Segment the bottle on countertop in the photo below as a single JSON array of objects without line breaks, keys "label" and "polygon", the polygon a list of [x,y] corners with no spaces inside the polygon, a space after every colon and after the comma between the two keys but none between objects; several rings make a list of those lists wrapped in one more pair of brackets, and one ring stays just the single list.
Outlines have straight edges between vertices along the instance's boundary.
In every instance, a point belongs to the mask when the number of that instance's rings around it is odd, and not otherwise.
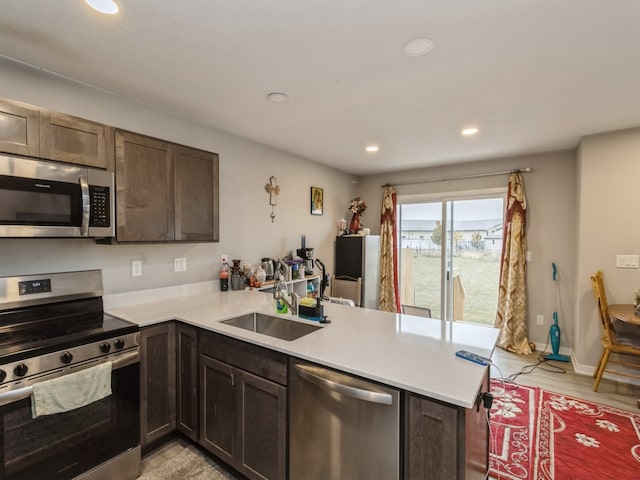
[{"label": "bottle on countertop", "polygon": [[219,273],[220,283],[220,291],[228,291],[229,287],[229,269],[228,264],[224,263],[221,268]]}]

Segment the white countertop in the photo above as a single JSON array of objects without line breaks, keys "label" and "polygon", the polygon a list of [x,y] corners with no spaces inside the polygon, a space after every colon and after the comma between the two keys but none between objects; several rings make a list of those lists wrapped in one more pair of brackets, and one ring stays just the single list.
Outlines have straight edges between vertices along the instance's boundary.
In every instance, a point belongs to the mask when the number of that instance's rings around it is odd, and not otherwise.
[{"label": "white countertop", "polygon": [[[173,319],[317,363],[435,399],[468,408],[472,407],[484,376],[486,367],[455,357],[455,351],[465,349],[491,358],[499,331],[494,328],[456,322],[443,322],[438,320],[333,304],[324,303],[324,310],[331,322],[319,330],[292,341],[286,341],[220,323],[220,321],[251,312],[259,312],[275,315],[275,303],[271,295],[253,291],[214,292],[201,288],[190,291],[183,289],[178,296],[169,299],[167,291],[162,293],[159,300],[147,295],[126,294],[126,301],[105,297],[105,310],[112,315],[145,326]],[[318,324],[286,313],[286,318],[307,323]],[[132,303],[136,297],[141,303]]]}]

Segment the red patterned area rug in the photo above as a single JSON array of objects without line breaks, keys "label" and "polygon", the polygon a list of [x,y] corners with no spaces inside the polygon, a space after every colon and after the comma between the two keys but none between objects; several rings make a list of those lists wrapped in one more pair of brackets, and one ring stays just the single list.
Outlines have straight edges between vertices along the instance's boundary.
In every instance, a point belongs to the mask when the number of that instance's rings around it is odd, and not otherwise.
[{"label": "red patterned area rug", "polygon": [[490,416],[491,431],[490,446],[490,478],[502,480],[577,480],[597,479],[640,480],[640,413],[630,412],[564,395],[557,394],[540,389],[492,381],[492,390],[494,401]]}]

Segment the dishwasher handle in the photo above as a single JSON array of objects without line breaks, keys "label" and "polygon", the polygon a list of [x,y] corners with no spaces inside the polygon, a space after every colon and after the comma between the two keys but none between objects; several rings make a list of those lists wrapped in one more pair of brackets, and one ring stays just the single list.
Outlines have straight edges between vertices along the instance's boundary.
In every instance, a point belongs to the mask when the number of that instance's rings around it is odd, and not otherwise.
[{"label": "dishwasher handle", "polygon": [[386,405],[392,405],[393,401],[392,395],[385,393],[375,392],[368,390],[354,387],[335,382],[310,371],[309,367],[302,365],[294,365],[300,377],[305,379],[312,383],[330,390],[337,393],[343,394],[356,399]]}]

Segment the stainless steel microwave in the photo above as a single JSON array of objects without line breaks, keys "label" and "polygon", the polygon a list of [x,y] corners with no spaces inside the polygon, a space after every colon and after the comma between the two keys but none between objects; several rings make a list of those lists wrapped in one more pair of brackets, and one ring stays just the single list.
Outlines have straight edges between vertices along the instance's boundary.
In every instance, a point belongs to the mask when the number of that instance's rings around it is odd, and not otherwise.
[{"label": "stainless steel microwave", "polygon": [[0,155],[0,237],[113,237],[115,231],[114,200],[115,194],[113,173],[103,170],[12,155]]}]

